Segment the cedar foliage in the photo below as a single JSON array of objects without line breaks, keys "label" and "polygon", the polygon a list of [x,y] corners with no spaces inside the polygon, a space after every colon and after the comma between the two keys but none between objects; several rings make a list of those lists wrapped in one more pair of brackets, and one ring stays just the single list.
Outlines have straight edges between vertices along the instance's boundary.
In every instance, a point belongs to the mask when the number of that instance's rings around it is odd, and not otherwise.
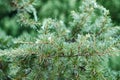
[{"label": "cedar foliage", "polygon": [[[119,71],[112,71],[114,70],[118,70],[120,69],[115,67],[118,66],[120,62],[114,62],[115,58],[119,58],[120,50],[120,27],[118,26],[114,26],[111,21],[109,14],[109,11],[107,10],[102,6],[98,4],[97,4],[96,0],[83,0],[78,4],[81,4],[77,11],[71,11],[71,17],[71,18],[66,21],[68,22],[64,22],[64,19],[60,18],[58,19],[46,18],[42,20],[44,21],[40,21],[38,16],[36,15],[38,14],[36,9],[35,6],[38,2],[33,0],[13,0],[12,4],[15,4],[12,6],[17,12],[15,18],[16,18],[18,23],[23,27],[20,28],[26,28],[31,30],[32,28],[33,32],[29,33],[25,32],[20,36],[17,38],[12,38],[11,36],[7,36],[4,32],[0,32],[5,36],[0,36],[0,40],[3,44],[1,45],[8,45],[6,46],[0,46],[1,47],[0,54],[0,79],[3,80],[9,80],[7,79],[14,80],[118,80],[120,79],[120,75]],[[49,2],[48,6],[52,4],[52,0],[51,2],[47,1]],[[56,11],[54,14],[58,14]],[[57,6],[61,6],[62,4],[61,5],[55,5]],[[56,4],[57,0],[54,3]],[[112,65],[113,62],[115,65]],[[39,14],[41,14],[40,11]],[[71,0],[67,1],[68,2]]]}]

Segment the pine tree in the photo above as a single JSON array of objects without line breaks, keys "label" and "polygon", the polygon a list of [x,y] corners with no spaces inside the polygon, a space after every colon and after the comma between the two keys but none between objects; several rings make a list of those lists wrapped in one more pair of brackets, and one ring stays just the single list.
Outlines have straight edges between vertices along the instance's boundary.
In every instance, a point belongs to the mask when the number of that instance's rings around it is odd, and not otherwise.
[{"label": "pine tree", "polygon": [[[15,7],[18,11],[17,15],[19,24],[24,25],[22,26],[31,28],[36,31],[37,38],[36,36],[32,36],[29,34],[25,34],[15,39],[15,38],[12,39],[14,47],[8,49],[2,50],[0,50],[0,78],[1,80],[5,80],[8,78],[14,80],[116,80],[120,78],[119,73],[119,72],[114,73],[111,69],[109,69],[108,63],[109,63],[109,58],[119,56],[120,50],[120,27],[118,26],[114,26],[111,21],[109,14],[109,11],[107,10],[102,6],[98,4],[97,4],[95,0],[82,0],[81,4],[78,11],[71,11],[72,20],[69,21],[66,26],[63,20],[59,20],[50,18],[44,19],[43,22],[38,21],[37,12],[34,6],[34,0],[30,0],[21,2],[17,2],[17,0],[16,1],[15,3],[14,1]],[[31,19],[31,13],[33,17]],[[114,60],[110,60],[112,63],[113,61]],[[114,68],[114,66],[111,67]]]}]

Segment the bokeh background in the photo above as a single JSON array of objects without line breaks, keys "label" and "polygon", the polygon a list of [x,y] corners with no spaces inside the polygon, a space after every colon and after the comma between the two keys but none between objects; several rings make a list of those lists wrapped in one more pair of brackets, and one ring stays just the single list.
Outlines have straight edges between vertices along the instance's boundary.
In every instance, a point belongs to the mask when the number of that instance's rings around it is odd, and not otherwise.
[{"label": "bokeh background", "polygon": [[[78,10],[79,6],[80,6],[81,0],[36,0],[36,5],[34,5],[37,11],[37,15],[40,21],[41,21],[45,18],[49,18],[49,17],[51,18],[63,20],[67,25],[69,23],[67,22],[71,19],[70,12],[73,10]],[[24,28],[24,29],[20,27],[21,26],[17,24],[16,20],[16,16],[15,16],[17,12],[18,11],[14,9],[12,2],[12,0],[0,0],[0,29],[1,29],[8,35],[12,35],[10,36],[16,37],[20,35],[21,35],[24,30],[28,30],[29,32],[28,28]],[[110,11],[110,15],[114,24],[120,25],[120,1],[118,0],[97,0],[98,3],[102,5]]]}]

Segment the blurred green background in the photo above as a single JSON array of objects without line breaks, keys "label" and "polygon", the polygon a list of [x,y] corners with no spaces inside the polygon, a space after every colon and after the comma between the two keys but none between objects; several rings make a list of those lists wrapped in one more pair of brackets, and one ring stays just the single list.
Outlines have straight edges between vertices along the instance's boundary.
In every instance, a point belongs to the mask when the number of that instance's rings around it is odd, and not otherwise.
[{"label": "blurred green background", "polygon": [[[34,5],[37,11],[37,15],[39,19],[39,21],[41,21],[45,18],[49,18],[49,17],[51,18],[63,20],[67,25],[69,23],[67,22],[71,19],[70,12],[73,10],[78,10],[78,8],[81,2],[81,0],[35,0],[35,5]],[[30,32],[29,28],[25,28],[21,27],[23,28],[19,27],[22,25],[17,24],[16,17],[17,10],[13,7],[12,0],[0,0],[0,29],[1,29],[8,35],[12,35],[10,36],[16,37],[22,34],[24,30],[25,32],[26,30]],[[109,10],[110,10],[110,15],[112,19],[112,20],[115,24],[120,25],[120,1],[118,0],[98,0],[99,4],[103,5],[103,6]]]}]

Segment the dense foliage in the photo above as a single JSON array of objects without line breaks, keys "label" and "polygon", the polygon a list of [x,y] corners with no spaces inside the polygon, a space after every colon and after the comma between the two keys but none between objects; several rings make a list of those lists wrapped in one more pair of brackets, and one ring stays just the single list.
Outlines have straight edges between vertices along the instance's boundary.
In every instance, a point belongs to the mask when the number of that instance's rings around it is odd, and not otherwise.
[{"label": "dense foliage", "polygon": [[[119,53],[120,55],[120,27],[113,24],[109,15],[109,11],[99,4],[94,0],[55,0],[16,0],[10,1],[12,0],[7,0],[1,1],[0,6],[7,8],[1,8],[2,12],[0,14],[4,16],[0,16],[0,55],[0,80],[119,80],[120,78],[120,63],[119,65],[120,58]],[[8,7],[5,6],[10,6]]]}]

